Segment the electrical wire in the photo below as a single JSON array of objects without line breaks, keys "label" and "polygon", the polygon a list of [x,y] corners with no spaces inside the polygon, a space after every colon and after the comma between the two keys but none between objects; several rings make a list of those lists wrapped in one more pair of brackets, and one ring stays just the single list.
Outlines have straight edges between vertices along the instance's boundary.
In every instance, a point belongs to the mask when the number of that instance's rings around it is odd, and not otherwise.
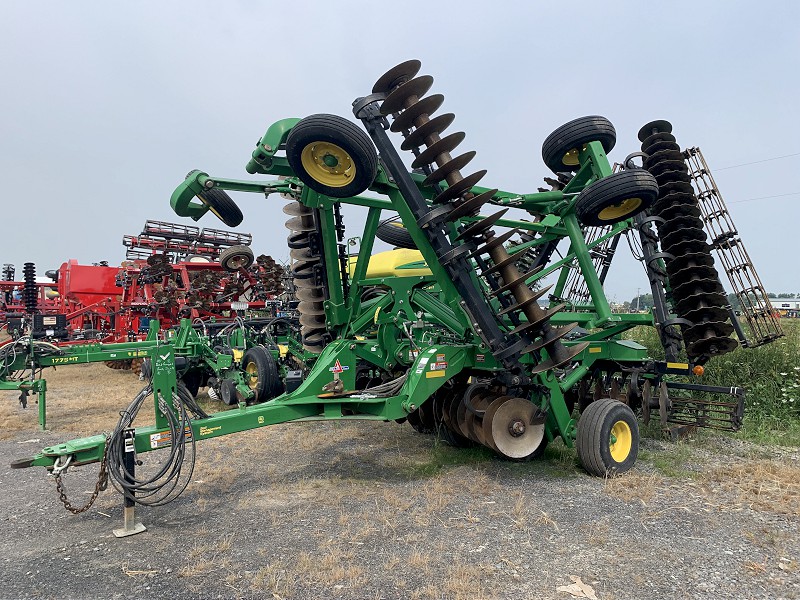
[{"label": "electrical wire", "polygon": [[765,159],[738,164],[720,168],[715,168],[715,171],[720,171],[737,168],[750,165],[763,163],[790,157],[799,156],[800,153],[793,153],[791,154],[785,155],[777,157]]}]

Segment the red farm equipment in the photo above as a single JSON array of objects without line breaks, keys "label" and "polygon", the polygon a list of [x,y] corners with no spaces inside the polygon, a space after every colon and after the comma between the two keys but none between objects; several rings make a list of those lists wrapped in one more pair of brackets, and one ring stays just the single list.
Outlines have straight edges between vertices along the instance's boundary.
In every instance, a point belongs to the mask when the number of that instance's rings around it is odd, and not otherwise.
[{"label": "red farm equipment", "polygon": [[[165,330],[176,325],[181,318],[228,322],[244,311],[274,313],[280,303],[276,298],[282,293],[286,277],[284,268],[267,255],[255,257],[249,247],[252,235],[148,220],[139,236],[125,235],[126,259],[118,268],[104,262],[94,265],[82,265],[72,259],[46,274],[53,280],[53,284],[35,283],[35,265],[25,263],[25,281],[14,282],[14,266],[5,264],[0,289],[5,305],[4,315],[16,337],[22,333],[24,317],[30,314],[34,337],[44,337],[61,344],[91,339],[109,343],[144,339],[151,319],[158,319]],[[52,316],[44,323],[37,323],[44,314]]]}]

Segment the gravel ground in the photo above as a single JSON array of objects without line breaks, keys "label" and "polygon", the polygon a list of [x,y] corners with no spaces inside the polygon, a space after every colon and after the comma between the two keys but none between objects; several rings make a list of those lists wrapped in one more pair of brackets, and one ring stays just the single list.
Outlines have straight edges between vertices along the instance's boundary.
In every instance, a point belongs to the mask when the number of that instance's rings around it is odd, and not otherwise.
[{"label": "gravel ground", "polygon": [[[75,436],[51,416],[52,432],[36,431],[34,410],[6,415],[5,423],[22,418],[31,425],[6,432],[0,444],[2,598],[387,598],[514,599],[595,597],[602,600],[634,598],[800,598],[800,473],[797,448],[760,448],[731,437],[704,435],[679,443],[662,441],[653,434],[643,439],[640,461],[632,472],[609,481],[586,475],[577,465],[574,451],[554,443],[543,460],[522,464],[501,462],[482,450],[453,450],[405,425],[360,422],[284,425],[203,442],[197,449],[197,464],[191,485],[174,503],[158,508],[137,508],[137,518],[148,527],[145,533],[118,540],[111,530],[121,525],[121,497],[110,487],[85,514],[71,515],[61,508],[52,479],[43,469],[9,470],[9,461]],[[96,479],[96,465],[72,469],[65,478],[73,503],[84,502]],[[557,589],[572,585],[572,593]]]}]

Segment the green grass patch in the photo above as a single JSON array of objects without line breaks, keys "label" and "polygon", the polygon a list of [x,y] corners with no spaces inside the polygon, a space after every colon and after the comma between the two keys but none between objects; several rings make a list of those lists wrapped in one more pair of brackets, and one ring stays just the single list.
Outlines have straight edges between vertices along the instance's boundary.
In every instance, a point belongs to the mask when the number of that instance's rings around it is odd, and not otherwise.
[{"label": "green grass patch", "polygon": [[[746,390],[744,437],[763,443],[786,445],[797,445],[800,440],[800,319],[782,319],[780,323],[785,335],[774,342],[754,348],[739,348],[733,352],[711,359],[705,366],[706,372],[697,382],[712,386],[741,387]],[[630,331],[626,336],[647,347],[650,355],[663,361],[664,353],[654,327],[639,327]]]},{"label": "green grass patch", "polygon": [[431,451],[424,456],[424,460],[404,464],[401,470],[404,475],[412,479],[417,478],[433,477],[450,467],[466,465],[473,465],[490,461],[496,458],[491,450],[482,446],[477,446],[470,448],[459,448],[453,447],[437,439]]}]

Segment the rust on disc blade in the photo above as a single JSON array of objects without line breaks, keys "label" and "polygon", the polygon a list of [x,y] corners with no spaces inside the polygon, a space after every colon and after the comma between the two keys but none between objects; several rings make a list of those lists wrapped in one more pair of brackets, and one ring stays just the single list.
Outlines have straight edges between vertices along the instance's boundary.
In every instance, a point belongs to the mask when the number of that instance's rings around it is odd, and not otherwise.
[{"label": "rust on disc blade", "polygon": [[395,66],[385,73],[377,80],[372,89],[372,93],[388,93],[397,86],[413,78],[419,71],[421,67],[421,62],[416,59],[411,59]]},{"label": "rust on disc blade", "polygon": [[534,453],[542,443],[545,435],[545,426],[544,419],[537,417],[538,409],[534,404],[527,400],[520,398],[510,398],[499,405],[491,418],[490,428],[492,436],[493,445],[502,456],[513,459],[523,459]]},{"label": "rust on disc blade", "polygon": [[433,118],[416,128],[407,136],[401,145],[401,149],[407,151],[422,146],[427,138],[434,134],[441,134],[454,120],[456,116],[452,113],[446,113]]},{"label": "rust on disc blade", "polygon": [[423,75],[406,82],[396,88],[386,97],[381,106],[381,114],[385,116],[402,110],[404,103],[410,98],[414,97],[421,98],[431,87],[433,83],[433,77],[428,75]]}]

